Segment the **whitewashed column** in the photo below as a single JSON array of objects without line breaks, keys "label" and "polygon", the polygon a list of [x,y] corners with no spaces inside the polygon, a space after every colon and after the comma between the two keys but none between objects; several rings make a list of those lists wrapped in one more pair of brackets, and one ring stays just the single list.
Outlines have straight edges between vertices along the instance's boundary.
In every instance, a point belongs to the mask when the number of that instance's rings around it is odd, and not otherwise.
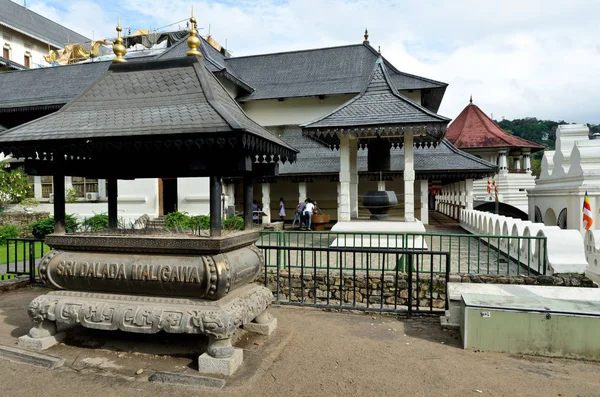
[{"label": "whitewashed column", "polygon": [[414,183],[415,179],[414,162],[414,153],[413,148],[414,138],[412,132],[407,132],[404,136],[404,206],[405,210],[404,217],[405,222],[415,222],[414,205]]},{"label": "whitewashed column", "polygon": [[421,217],[421,222],[426,225],[428,224],[428,213],[429,209],[428,204],[428,189],[429,181],[425,179],[420,181],[420,185]]},{"label": "whitewashed column", "polygon": [[504,150],[499,152],[499,171],[502,175],[502,173],[506,174],[508,171],[507,156],[507,152]]},{"label": "whitewashed column", "polygon": [[465,181],[466,197],[466,209],[469,210],[473,210],[473,199],[474,201],[473,194],[473,179],[466,179]]},{"label": "whitewashed column", "polygon": [[377,184],[377,187],[378,191],[385,191],[386,189],[386,184],[385,180],[379,180]]},{"label": "whitewashed column", "polygon": [[307,186],[306,182],[300,182],[298,185],[299,194],[298,198],[299,196],[298,202],[304,202],[307,198]]},{"label": "whitewashed column", "polygon": [[266,215],[263,216],[262,220],[264,224],[268,224],[271,223],[270,197],[270,183],[262,183],[262,206],[263,204],[262,210]]},{"label": "whitewashed column", "polygon": [[460,219],[461,209],[466,207],[466,182],[464,181],[460,181],[459,184],[459,204],[457,207],[456,213],[456,217],[459,221]]},{"label": "whitewashed column", "polygon": [[40,200],[42,199],[42,187],[41,176],[34,176],[34,195],[35,199],[39,201]]},{"label": "whitewashed column", "polygon": [[104,199],[108,198],[107,192],[106,189],[106,179],[98,179],[98,196],[100,199]]},{"label": "whitewashed column", "polygon": [[349,142],[350,178],[350,214],[352,219],[358,218],[358,184],[359,180],[358,176],[357,159],[358,149],[357,145],[358,141],[356,138],[350,137]]},{"label": "whitewashed column", "polygon": [[348,135],[342,133],[340,136],[340,164],[339,183],[340,187],[339,192],[339,199],[340,203],[338,207],[338,221],[343,222],[351,220],[351,190],[350,185],[351,181],[350,174],[350,139]]},{"label": "whitewashed column", "polygon": [[65,191],[73,188],[72,179],[72,177],[70,176],[66,176],[65,179]]},{"label": "whitewashed column", "polygon": [[519,155],[519,156],[514,157],[514,167],[516,170],[520,170],[521,168],[521,162],[522,156]]},{"label": "whitewashed column", "polygon": [[531,164],[530,153],[525,153],[523,154],[524,168],[527,173],[531,173]]}]

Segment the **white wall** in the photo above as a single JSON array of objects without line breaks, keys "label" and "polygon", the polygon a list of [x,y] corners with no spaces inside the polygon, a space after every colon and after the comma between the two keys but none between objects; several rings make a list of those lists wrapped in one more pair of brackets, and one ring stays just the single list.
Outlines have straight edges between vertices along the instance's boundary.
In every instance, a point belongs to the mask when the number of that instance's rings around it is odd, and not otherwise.
[{"label": "white wall", "polygon": [[185,211],[192,215],[208,215],[210,211],[209,207],[210,193],[210,183],[209,178],[204,177],[202,178],[178,178],[177,182],[178,194],[178,207],[179,211]]},{"label": "white wall", "polygon": [[[37,40],[8,28],[4,26],[0,26],[0,47],[4,47],[6,43],[11,46],[10,59],[11,60],[24,66],[24,56],[27,50],[31,53],[31,68],[36,68],[35,64],[48,65],[43,56],[48,54],[49,49],[48,44]],[[55,47],[51,46],[50,49],[58,49]]]}]

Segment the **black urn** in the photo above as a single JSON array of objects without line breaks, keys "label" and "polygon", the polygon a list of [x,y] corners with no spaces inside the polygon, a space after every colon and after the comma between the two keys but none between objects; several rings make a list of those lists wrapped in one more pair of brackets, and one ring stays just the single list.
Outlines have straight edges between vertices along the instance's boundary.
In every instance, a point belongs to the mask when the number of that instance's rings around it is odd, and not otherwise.
[{"label": "black urn", "polygon": [[370,219],[375,220],[383,220],[388,219],[388,213],[391,208],[398,204],[398,201],[395,192],[391,191],[367,191],[363,197],[362,205],[369,210],[371,214]]}]

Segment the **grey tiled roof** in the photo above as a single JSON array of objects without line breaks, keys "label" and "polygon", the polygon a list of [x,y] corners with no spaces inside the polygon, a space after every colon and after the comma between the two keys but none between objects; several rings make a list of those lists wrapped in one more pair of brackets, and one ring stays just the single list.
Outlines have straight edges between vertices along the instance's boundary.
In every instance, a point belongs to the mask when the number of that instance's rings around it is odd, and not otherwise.
[{"label": "grey tiled roof", "polygon": [[[230,65],[239,77],[255,88],[255,92],[239,100],[246,101],[264,99],[359,93],[369,77],[378,54],[369,44],[352,45],[260,55],[227,58],[225,62]],[[390,71],[391,80],[399,90],[417,89],[422,90],[439,90],[442,94],[448,84],[401,72],[384,59],[385,65]],[[432,108],[436,111],[440,104],[432,103]]]},{"label": "grey tiled roof", "polygon": [[[279,164],[280,175],[337,174],[340,170],[340,154],[338,150],[332,150],[311,138],[303,136],[299,128],[288,127],[280,134],[280,138],[299,150],[295,164]],[[466,171],[476,173],[487,173],[494,172],[497,167],[493,164],[462,151],[453,146],[448,140],[444,139],[435,147],[420,147],[414,149],[414,167],[416,172],[453,172]],[[391,149],[391,171],[404,171],[404,148]],[[367,157],[368,149],[358,150],[358,172],[367,172]]]},{"label": "grey tiled roof", "polygon": [[112,137],[146,137],[184,134],[241,132],[246,131],[251,135],[295,153],[294,149],[273,135],[249,118],[213,75],[205,67],[203,58],[186,57],[172,60],[113,64],[106,74],[74,100],[57,112],[4,132],[0,136],[0,144],[64,140],[81,140]]},{"label": "grey tiled roof", "polygon": [[49,43],[54,46],[61,48],[66,44],[73,43],[80,43],[90,42],[90,39],[40,15],[10,0],[0,0],[0,24],[21,32],[36,39],[45,43]]},{"label": "grey tiled roof", "polygon": [[27,69],[25,66],[13,61],[3,57],[0,57],[0,67],[5,67],[12,70],[23,70]]},{"label": "grey tiled roof", "polygon": [[364,82],[362,92],[330,113],[316,120],[300,126],[310,131],[360,127],[365,126],[429,125],[433,124],[445,126],[450,120],[427,109],[398,93],[386,70],[383,62],[380,57],[376,62],[368,81]]},{"label": "grey tiled roof", "polygon": [[54,104],[63,105],[81,93],[108,70],[112,62],[107,61],[61,66],[0,73],[0,109],[46,105]]}]

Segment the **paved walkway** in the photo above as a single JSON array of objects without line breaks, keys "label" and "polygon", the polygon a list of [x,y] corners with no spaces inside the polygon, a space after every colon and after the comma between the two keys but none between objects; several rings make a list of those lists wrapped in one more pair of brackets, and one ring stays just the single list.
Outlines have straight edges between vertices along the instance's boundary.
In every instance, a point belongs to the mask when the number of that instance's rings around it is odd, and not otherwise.
[{"label": "paved walkway", "polygon": [[[65,366],[55,370],[33,367],[0,360],[1,395],[13,397],[30,396],[66,396],[95,397],[200,395],[205,396],[434,396],[600,396],[600,363],[538,357],[467,351],[460,348],[458,332],[441,330],[438,318],[399,319],[395,317],[328,312],[304,308],[281,307],[270,309],[278,319],[279,327],[272,336],[266,337],[239,331],[234,345],[244,350],[244,363],[220,391],[173,385],[148,383],[148,378],[156,371],[169,371],[195,375],[198,355],[204,351],[204,338],[188,335],[159,333],[155,335],[130,334],[117,331],[94,331],[81,328],[68,332],[66,342],[51,348],[44,353],[65,359]],[[14,346],[18,337],[27,333],[31,323],[26,312],[27,303],[46,290],[26,288],[0,295],[0,344]]]}]

